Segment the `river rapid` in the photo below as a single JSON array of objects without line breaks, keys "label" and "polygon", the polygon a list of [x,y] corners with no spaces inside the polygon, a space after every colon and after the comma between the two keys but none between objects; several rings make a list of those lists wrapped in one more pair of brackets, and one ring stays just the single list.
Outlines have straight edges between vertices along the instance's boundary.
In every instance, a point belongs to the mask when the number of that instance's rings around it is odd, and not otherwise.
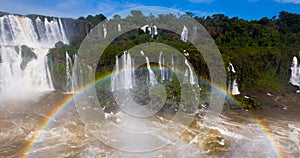
[{"label": "river rapid", "polygon": [[[72,101],[67,104],[53,117],[53,111],[57,111],[58,106],[65,103],[66,98],[72,98],[71,94],[65,94],[59,91],[54,91],[36,100],[26,101],[11,101],[4,104],[0,109],[0,157],[80,157],[84,158],[89,157],[175,157],[266,157],[299,157],[300,153],[300,109],[299,105],[300,99],[299,95],[295,94],[291,94],[283,96],[279,96],[267,94],[260,95],[258,99],[266,100],[261,108],[249,111],[224,109],[220,115],[218,124],[211,126],[207,124],[203,126],[201,111],[195,117],[189,127],[181,134],[179,138],[160,149],[144,153],[136,153],[121,151],[111,147],[100,141],[88,131],[86,126],[82,122],[76,110],[75,105]],[[148,120],[146,126],[163,126],[171,121],[167,114],[158,114]],[[126,114],[120,112],[115,113],[107,113],[105,118],[121,126],[127,126],[126,121]],[[99,124],[104,135],[110,140],[115,141],[108,128]],[[206,133],[201,132],[201,129],[208,129]],[[166,132],[176,132],[176,128]],[[130,144],[130,138],[127,143]]]}]

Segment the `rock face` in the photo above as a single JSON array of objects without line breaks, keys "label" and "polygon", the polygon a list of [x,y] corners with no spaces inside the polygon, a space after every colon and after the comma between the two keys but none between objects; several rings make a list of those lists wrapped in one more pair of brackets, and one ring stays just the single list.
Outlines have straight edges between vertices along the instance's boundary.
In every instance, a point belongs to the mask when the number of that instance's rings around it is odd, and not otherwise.
[{"label": "rock face", "polygon": [[69,42],[72,46],[73,45],[77,44],[81,42],[80,39],[84,39],[84,38],[88,32],[89,26],[86,21],[77,20],[69,18],[63,18],[62,20],[63,26],[64,24],[66,34],[69,40]]}]

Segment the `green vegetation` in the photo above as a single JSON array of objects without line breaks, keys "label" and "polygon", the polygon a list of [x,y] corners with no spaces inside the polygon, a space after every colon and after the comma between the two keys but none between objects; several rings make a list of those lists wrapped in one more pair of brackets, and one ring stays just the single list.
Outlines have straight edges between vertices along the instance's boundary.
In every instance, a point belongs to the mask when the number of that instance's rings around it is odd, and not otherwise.
[{"label": "green vegetation", "polygon": [[[297,56],[300,49],[300,15],[283,11],[279,13],[279,17],[274,17],[271,19],[264,17],[259,20],[253,20],[249,21],[241,19],[237,17],[230,18],[222,14],[218,14],[206,17],[193,17],[194,13],[187,13],[206,28],[213,38],[218,46],[226,65],[230,62],[234,65],[237,72],[237,81],[242,94],[271,91],[277,91],[286,92],[294,88],[288,82],[290,74],[290,65],[293,56]],[[209,78],[209,72],[203,58],[190,42],[181,42],[179,35],[173,33],[162,29],[158,29],[159,34],[157,38],[152,38],[141,30],[137,29],[126,33],[114,40],[105,50],[102,57],[97,66],[96,78],[111,71],[115,63],[115,56],[121,56],[124,50],[127,50],[137,45],[147,42],[154,42],[163,43],[173,47],[182,52],[185,48],[189,53],[188,60],[192,63],[198,76],[205,80]],[[59,45],[50,51],[49,55],[52,74],[54,74],[54,83],[56,88],[65,88],[65,52],[68,51],[71,57],[78,50],[80,42],[72,42],[72,46]],[[81,17],[77,20],[84,22],[85,26],[79,26],[87,31],[86,33],[99,22],[105,19],[104,15],[100,14],[95,16]],[[165,107],[169,107],[173,106],[169,100],[175,93],[180,99],[180,88],[170,83],[166,82],[167,90],[167,99]],[[248,109],[260,106],[254,99],[247,99],[241,97],[236,97],[242,107]],[[146,95],[147,87],[141,87],[139,92],[135,92],[135,99],[145,103],[149,102],[149,95]],[[143,21],[152,15],[145,17],[140,11],[133,11],[131,16],[126,17],[126,20],[139,19],[138,21]],[[176,21],[174,15],[160,15],[157,20],[167,20],[171,23]],[[210,87],[203,83],[200,86],[202,90],[200,96],[208,96],[207,92]],[[111,94],[107,92],[101,92],[102,96],[109,102]],[[206,99],[202,98],[200,105],[209,101]],[[115,20],[121,16],[114,16]],[[97,46],[90,49],[96,50]],[[81,41],[84,39],[75,39]]]},{"label": "green vegetation", "polygon": [[258,90],[271,91],[282,91],[289,87],[288,80],[290,74],[289,69],[291,62],[293,56],[298,56],[298,52],[300,51],[300,15],[282,11],[279,14],[279,18],[273,17],[271,20],[265,17],[258,20],[247,21],[236,17],[230,18],[222,14],[219,14],[204,18],[195,17],[195,19],[201,23],[211,34],[219,48],[225,61],[229,61],[233,63],[237,70],[238,82],[242,92],[253,92]]},{"label": "green vegetation", "polygon": [[56,44],[56,48],[50,49],[50,50],[47,56],[48,56],[48,63],[52,76],[53,76],[52,79],[54,87],[60,89],[65,90],[67,89],[66,85],[67,80],[66,75],[66,57],[65,55],[67,51],[71,57],[78,51],[79,46],[73,46],[65,45],[59,42],[59,43]]}]

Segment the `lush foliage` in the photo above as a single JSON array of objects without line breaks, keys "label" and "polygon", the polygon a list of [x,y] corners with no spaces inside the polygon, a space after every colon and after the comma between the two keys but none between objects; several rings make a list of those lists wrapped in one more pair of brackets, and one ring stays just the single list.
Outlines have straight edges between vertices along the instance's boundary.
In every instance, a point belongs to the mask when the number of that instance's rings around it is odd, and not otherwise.
[{"label": "lush foliage", "polygon": [[[237,72],[237,81],[242,94],[265,91],[288,91],[294,88],[288,82],[290,74],[290,65],[293,56],[297,56],[300,49],[300,15],[281,11],[278,16],[271,19],[264,17],[259,20],[246,21],[237,17],[230,18],[222,14],[218,14],[206,17],[192,17],[204,26],[215,40],[227,67],[229,62],[233,63]],[[190,43],[186,43],[179,40],[179,36],[171,32],[159,29],[159,34],[157,38],[153,38],[138,29],[127,33],[114,40],[106,49],[102,60],[99,60],[96,77],[113,70],[115,56],[121,56],[124,50],[128,50],[134,46],[142,43],[154,41],[172,46],[181,52],[185,49],[190,53],[189,60],[193,65],[196,71],[197,75],[204,79],[209,79],[209,72],[203,59]],[[51,68],[52,74],[55,74],[55,86],[62,88],[65,84],[57,82],[65,79],[65,52],[67,51],[71,54],[76,53],[79,47],[78,41],[75,45],[61,47],[53,49],[49,55],[52,60]],[[95,16],[81,17],[77,20],[85,21],[86,26],[80,26],[89,30],[99,22],[105,19],[104,15],[100,14]],[[139,11],[133,11],[131,16],[126,17],[126,20],[139,19],[134,22],[141,22],[153,15],[145,16]],[[243,97],[236,97],[241,101],[241,105],[245,108],[249,108],[258,106],[255,100],[243,99]],[[176,24],[175,16],[171,15],[159,15],[157,20],[167,20],[172,23]],[[143,100],[140,96],[145,96],[146,86],[138,92],[135,92],[137,100],[148,102],[147,99]],[[169,98],[173,95],[174,91],[178,91],[181,89],[166,82],[166,84],[171,90],[167,92]],[[202,95],[207,95],[206,92],[210,87],[202,83]],[[194,13],[188,13],[189,16],[194,16]],[[115,20],[121,16],[114,16]],[[108,100],[112,94],[108,94]],[[202,103],[206,103],[205,98]],[[84,39],[78,39],[79,42]],[[167,105],[169,100],[167,99]]]},{"label": "lush foliage", "polygon": [[289,87],[288,80],[290,73],[289,69],[291,62],[293,56],[298,56],[298,52],[300,51],[300,15],[282,11],[279,14],[279,18],[274,17],[271,19],[264,17],[259,20],[247,21],[236,17],[230,18],[222,14],[219,14],[204,18],[195,17],[210,33],[215,40],[223,56],[224,60],[232,62],[235,66],[237,71],[238,79],[241,89],[245,92],[261,90],[283,90]]}]

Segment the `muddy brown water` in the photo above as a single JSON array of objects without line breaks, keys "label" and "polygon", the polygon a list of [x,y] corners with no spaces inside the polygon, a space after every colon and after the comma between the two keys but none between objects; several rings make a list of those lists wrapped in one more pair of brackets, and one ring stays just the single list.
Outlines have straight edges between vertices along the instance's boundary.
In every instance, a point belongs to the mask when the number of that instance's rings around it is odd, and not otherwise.
[{"label": "muddy brown water", "polygon": [[[134,157],[238,157],[299,157],[300,153],[300,115],[299,94],[291,94],[284,96],[275,96],[263,95],[257,96],[259,100],[264,100],[262,108],[249,111],[238,111],[226,110],[221,114],[217,125],[205,125],[201,124],[201,117],[196,116],[191,124],[178,139],[161,149],[145,153],[133,153],[121,151],[106,145],[94,137],[85,127],[76,111],[74,103],[72,103],[63,109],[52,121],[50,125],[43,129],[39,129],[44,122],[49,119],[49,115],[53,109],[67,97],[70,95],[55,91],[35,101],[13,101],[6,103],[0,110],[0,157],[19,157],[24,156],[24,152],[29,153],[27,157]],[[149,122],[156,126],[167,124],[170,120],[165,117],[158,116]],[[266,135],[260,124],[255,123],[255,119],[260,121],[268,132]],[[209,129],[209,133],[200,133],[203,128]],[[34,141],[33,147],[26,151],[33,139]],[[33,136],[40,131],[40,136],[35,140]],[[120,117],[121,122],[125,120],[122,114],[114,117]],[[171,130],[176,133],[176,128]]]}]

